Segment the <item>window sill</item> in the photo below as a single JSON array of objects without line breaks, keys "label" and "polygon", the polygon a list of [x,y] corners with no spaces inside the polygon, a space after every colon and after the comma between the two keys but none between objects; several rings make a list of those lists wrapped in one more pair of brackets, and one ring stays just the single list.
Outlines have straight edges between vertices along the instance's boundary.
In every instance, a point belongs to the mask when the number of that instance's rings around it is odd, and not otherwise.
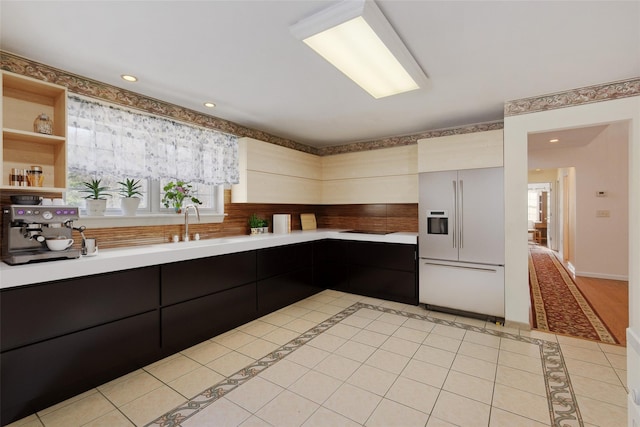
[{"label": "window sill", "polygon": [[[109,215],[101,216],[81,216],[79,220],[74,221],[74,226],[84,226],[88,228],[105,228],[161,225],[184,224],[185,219],[183,214],[139,214],[135,216]],[[200,223],[222,223],[226,214],[200,213]],[[190,213],[190,224],[198,223],[197,217],[194,213]]]}]

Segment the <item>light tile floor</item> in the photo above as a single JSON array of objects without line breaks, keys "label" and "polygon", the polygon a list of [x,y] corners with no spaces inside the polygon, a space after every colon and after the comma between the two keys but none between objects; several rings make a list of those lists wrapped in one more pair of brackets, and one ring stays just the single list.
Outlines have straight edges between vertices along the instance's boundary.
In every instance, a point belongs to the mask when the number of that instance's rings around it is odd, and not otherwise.
[{"label": "light tile floor", "polygon": [[417,307],[327,290],[61,403],[15,423],[10,427],[135,426],[388,426],[547,426],[556,423],[566,426],[626,426],[626,348],[538,332],[511,329],[476,320],[434,312]]}]

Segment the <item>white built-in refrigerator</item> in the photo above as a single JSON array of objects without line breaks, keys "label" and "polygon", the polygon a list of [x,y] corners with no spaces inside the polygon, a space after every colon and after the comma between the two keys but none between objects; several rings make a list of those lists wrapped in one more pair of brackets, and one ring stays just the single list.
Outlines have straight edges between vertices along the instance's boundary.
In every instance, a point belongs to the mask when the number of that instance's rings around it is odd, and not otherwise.
[{"label": "white built-in refrigerator", "polygon": [[449,171],[421,173],[419,179],[419,264],[419,301],[431,309],[471,315],[492,320],[504,320],[504,177],[503,168],[483,168]]}]

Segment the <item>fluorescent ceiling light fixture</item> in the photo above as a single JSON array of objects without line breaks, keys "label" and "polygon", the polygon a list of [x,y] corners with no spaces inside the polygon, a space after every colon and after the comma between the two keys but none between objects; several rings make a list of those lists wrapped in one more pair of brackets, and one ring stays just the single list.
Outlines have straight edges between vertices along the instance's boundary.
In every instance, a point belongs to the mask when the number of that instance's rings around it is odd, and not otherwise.
[{"label": "fluorescent ceiling light fixture", "polygon": [[301,40],[375,98],[380,98],[427,87],[430,80],[413,57],[375,3],[371,0],[343,0],[343,1],[298,22],[290,28],[293,35]]},{"label": "fluorescent ceiling light fixture", "polygon": [[126,81],[131,82],[136,82],[138,81],[137,77],[136,77],[132,75],[123,74],[122,76],[121,74],[121,78]]}]

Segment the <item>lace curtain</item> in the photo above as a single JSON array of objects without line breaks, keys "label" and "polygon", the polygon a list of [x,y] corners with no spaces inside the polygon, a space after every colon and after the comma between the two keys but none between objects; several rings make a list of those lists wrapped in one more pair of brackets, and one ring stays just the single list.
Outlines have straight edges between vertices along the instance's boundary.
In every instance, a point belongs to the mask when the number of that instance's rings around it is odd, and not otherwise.
[{"label": "lace curtain", "polygon": [[120,178],[151,179],[173,179],[213,185],[238,183],[238,144],[235,136],[125,109],[119,106],[74,95],[69,97],[68,108],[68,168],[70,172],[100,176],[106,175]]}]

